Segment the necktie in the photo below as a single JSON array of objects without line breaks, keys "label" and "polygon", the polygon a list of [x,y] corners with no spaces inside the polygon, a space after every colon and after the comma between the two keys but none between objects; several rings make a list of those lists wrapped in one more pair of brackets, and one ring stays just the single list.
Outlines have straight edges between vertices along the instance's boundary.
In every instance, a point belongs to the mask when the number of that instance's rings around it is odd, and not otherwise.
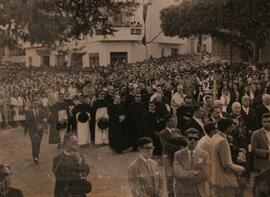
[{"label": "necktie", "polygon": [[147,162],[150,173],[150,176],[154,187],[154,174],[153,169],[152,169],[150,160],[147,161]]},{"label": "necktie", "polygon": [[193,168],[194,162],[194,153],[192,152],[190,152],[190,160],[191,168]]},{"label": "necktie", "polygon": [[36,118],[36,113],[35,109],[33,109],[33,113],[35,118]]}]

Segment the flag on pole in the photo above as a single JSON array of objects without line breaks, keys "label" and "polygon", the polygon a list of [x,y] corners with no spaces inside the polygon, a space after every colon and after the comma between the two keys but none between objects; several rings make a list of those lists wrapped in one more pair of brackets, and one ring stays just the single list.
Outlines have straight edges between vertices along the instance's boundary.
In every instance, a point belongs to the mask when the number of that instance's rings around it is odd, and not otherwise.
[{"label": "flag on pole", "polygon": [[145,47],[147,45],[146,34],[146,21],[147,17],[148,7],[149,4],[147,3],[143,5],[143,20],[145,25],[144,26],[144,35],[142,39],[142,43]]},{"label": "flag on pole", "polygon": [[146,21],[148,8],[148,4],[149,3],[143,5],[143,19],[145,23]]}]

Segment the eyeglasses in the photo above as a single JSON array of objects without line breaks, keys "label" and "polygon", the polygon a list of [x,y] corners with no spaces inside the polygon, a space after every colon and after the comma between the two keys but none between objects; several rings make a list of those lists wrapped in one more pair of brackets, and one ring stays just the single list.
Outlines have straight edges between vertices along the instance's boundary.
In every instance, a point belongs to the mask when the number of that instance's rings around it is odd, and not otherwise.
[{"label": "eyeglasses", "polygon": [[190,141],[195,140],[193,141],[198,141],[199,138],[197,137],[188,137],[189,142]]}]

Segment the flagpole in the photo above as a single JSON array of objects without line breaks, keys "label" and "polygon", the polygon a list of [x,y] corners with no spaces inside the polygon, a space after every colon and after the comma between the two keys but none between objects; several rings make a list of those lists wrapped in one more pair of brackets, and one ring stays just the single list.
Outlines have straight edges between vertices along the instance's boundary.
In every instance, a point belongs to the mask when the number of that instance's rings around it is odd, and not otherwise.
[{"label": "flagpole", "polygon": [[147,41],[146,37],[147,39],[146,32],[146,22],[144,22],[144,26],[145,36],[145,52],[147,63],[148,61],[148,45]]}]

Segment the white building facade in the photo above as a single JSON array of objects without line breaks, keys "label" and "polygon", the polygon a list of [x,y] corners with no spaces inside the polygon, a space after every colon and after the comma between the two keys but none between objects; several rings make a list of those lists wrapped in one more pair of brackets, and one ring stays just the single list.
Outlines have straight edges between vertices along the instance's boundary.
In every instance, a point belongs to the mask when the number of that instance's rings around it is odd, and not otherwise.
[{"label": "white building facade", "polygon": [[[112,35],[105,36],[100,34],[99,30],[96,30],[95,34],[91,37],[89,36],[82,40],[77,40],[66,43],[55,49],[48,49],[30,45],[26,46],[26,64],[28,65],[39,66],[44,64],[53,66],[66,65],[81,65],[84,67],[100,65],[101,66],[106,66],[113,63],[121,61],[131,63],[143,60],[151,56],[156,57],[175,55],[181,53],[185,53],[190,51],[190,46],[187,41],[187,40],[176,37],[172,38],[164,36],[160,27],[160,10],[176,3],[176,0],[154,0],[150,1],[146,0],[136,0],[141,5],[133,10],[134,15],[131,16],[124,12],[119,15],[110,18],[117,31]],[[145,25],[143,18],[143,5],[149,2],[151,4],[148,7],[147,15]],[[146,33],[146,40],[148,43],[145,47],[141,42],[144,35],[144,30]]]}]

